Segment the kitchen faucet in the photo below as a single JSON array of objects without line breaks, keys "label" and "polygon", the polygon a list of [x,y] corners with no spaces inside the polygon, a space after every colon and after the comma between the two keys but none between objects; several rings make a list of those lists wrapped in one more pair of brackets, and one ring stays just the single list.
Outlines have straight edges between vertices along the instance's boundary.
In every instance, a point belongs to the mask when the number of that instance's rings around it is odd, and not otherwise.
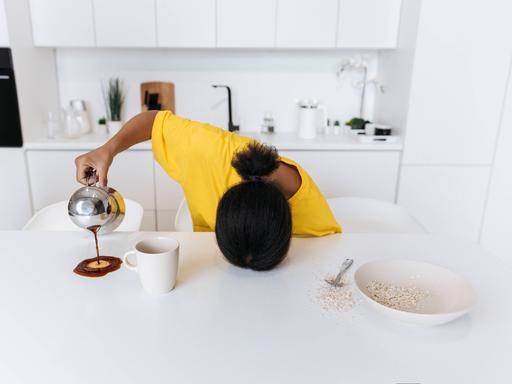
[{"label": "kitchen faucet", "polygon": [[232,107],[231,94],[231,90],[229,86],[223,85],[212,85],[212,87],[217,88],[226,88],[228,93],[228,119],[229,117],[228,125],[228,129],[230,132],[239,131],[239,125],[234,125],[232,119]]}]

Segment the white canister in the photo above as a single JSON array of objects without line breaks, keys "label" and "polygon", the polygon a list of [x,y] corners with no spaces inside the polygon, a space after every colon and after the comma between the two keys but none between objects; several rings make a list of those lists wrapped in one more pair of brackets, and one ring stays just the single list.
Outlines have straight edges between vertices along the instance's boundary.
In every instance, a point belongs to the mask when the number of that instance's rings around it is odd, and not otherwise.
[{"label": "white canister", "polygon": [[82,129],[81,120],[78,112],[70,108],[67,108],[65,114],[64,134],[66,138],[73,139],[80,137],[82,133]]},{"label": "white canister", "polygon": [[317,115],[317,108],[311,107],[299,107],[298,137],[306,139],[311,139],[316,137],[317,129],[318,116]]}]

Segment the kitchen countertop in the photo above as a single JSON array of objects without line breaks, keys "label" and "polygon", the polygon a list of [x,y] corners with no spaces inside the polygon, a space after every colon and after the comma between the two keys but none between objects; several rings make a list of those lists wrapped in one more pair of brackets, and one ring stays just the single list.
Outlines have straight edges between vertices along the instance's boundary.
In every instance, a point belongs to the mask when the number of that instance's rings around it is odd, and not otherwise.
[{"label": "kitchen countertop", "polygon": [[[281,266],[270,272],[256,272],[232,267],[220,256],[213,233],[174,233],[181,244],[178,285],[169,295],[149,296],[141,288],[136,274],[124,268],[103,278],[89,279],[75,275],[72,271],[77,262],[94,254],[92,236],[84,232],[58,232],[0,231],[0,261],[4,272],[0,283],[0,383],[24,383],[203,383],[454,383],[511,382],[510,347],[512,343],[511,268],[476,245],[432,235],[347,234],[316,238],[293,238],[288,258]],[[352,311],[344,313],[325,312],[314,297],[326,273],[336,271],[343,260],[349,257],[356,259],[350,275],[362,264],[370,260],[397,258],[422,260],[443,265],[466,277],[474,287],[480,302],[469,314],[449,324],[430,328],[412,326],[392,321],[375,312],[355,293],[356,305]],[[116,233],[101,237],[100,246],[104,254],[122,255],[135,241],[155,233]]]},{"label": "kitchen countertop", "polygon": [[[352,151],[402,151],[402,142],[396,143],[360,143],[355,136],[349,134],[333,135],[320,135],[313,139],[300,139],[295,132],[288,132],[268,134],[261,134],[254,132],[244,132],[240,133],[276,147],[280,150],[301,150]],[[28,150],[91,150],[96,148],[105,142],[110,137],[100,134],[91,134],[75,139],[66,139],[62,138],[54,139],[40,138],[42,139],[27,140],[24,144],[24,148]],[[148,141],[134,146],[130,150],[151,150],[151,143]]]}]

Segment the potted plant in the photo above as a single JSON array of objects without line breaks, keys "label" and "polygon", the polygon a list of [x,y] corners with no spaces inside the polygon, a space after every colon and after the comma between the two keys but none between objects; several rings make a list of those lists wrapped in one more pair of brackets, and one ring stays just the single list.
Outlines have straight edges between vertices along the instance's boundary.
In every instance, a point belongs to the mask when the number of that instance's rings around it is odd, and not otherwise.
[{"label": "potted plant", "polygon": [[124,102],[124,92],[122,88],[122,84],[119,78],[113,78],[109,80],[108,85],[104,91],[104,100],[106,105],[107,123],[107,128],[108,132],[112,135],[118,132],[122,126],[122,110]]}]

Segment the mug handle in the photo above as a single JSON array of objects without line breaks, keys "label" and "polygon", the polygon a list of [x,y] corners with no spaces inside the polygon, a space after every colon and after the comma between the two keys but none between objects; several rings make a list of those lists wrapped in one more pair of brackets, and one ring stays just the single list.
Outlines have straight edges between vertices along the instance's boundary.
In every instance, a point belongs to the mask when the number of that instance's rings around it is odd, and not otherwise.
[{"label": "mug handle", "polygon": [[123,261],[126,267],[127,268],[134,271],[137,271],[137,265],[135,264],[130,263],[129,259],[127,258],[131,255],[135,255],[136,253],[137,252],[133,250],[124,254],[123,259]]}]

